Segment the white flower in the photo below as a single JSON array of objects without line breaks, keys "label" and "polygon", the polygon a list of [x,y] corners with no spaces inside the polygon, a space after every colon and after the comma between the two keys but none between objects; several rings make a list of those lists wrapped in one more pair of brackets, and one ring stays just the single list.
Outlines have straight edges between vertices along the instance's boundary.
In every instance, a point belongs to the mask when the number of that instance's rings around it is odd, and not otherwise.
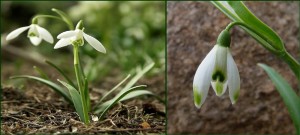
[{"label": "white flower", "polygon": [[31,25],[19,28],[13,31],[7,35],[6,40],[10,40],[15,38],[20,35],[20,34],[28,29],[29,29],[28,34],[29,35],[27,35],[30,40],[32,44],[36,46],[40,44],[43,38],[46,42],[53,43],[53,38],[51,34],[45,29],[36,24],[31,24]]},{"label": "white flower", "polygon": [[[76,26],[76,30],[66,31],[58,35],[57,38],[60,39],[56,44],[54,47],[54,49],[56,49],[69,45],[74,45],[76,44],[81,46],[85,43],[84,42],[83,38],[84,39],[94,48],[98,51],[104,53],[106,53],[106,49],[104,47],[98,40],[91,36],[83,32],[83,29],[85,28],[80,29],[77,27]],[[77,26],[79,26],[81,22],[79,22]]]},{"label": "white flower", "polygon": [[194,102],[197,108],[200,108],[204,102],[207,96],[210,84],[213,88],[217,96],[220,96],[224,94],[226,90],[228,84],[230,99],[233,105],[236,102],[239,94],[240,86],[240,79],[238,70],[236,65],[231,54],[228,46],[223,46],[217,43],[204,59],[197,69],[194,79],[193,84]]}]

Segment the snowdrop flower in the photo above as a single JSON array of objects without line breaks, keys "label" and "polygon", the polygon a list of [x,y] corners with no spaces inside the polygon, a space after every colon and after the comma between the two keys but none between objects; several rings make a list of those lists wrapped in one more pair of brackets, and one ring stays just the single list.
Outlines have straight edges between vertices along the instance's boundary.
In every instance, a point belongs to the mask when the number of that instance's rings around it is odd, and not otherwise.
[{"label": "snowdrop flower", "polygon": [[210,84],[212,86],[217,96],[222,96],[225,92],[228,85],[230,98],[232,105],[236,102],[239,94],[240,86],[240,79],[238,70],[229,49],[230,45],[230,34],[227,30],[223,30],[220,34],[218,38],[217,43],[204,59],[197,69],[194,79],[193,84],[194,101],[196,108],[200,108],[204,102],[207,96]]},{"label": "snowdrop flower", "polygon": [[106,49],[104,47],[98,40],[91,36],[83,32],[84,30],[83,26],[82,21],[79,21],[77,25],[75,30],[67,31],[64,32],[58,35],[57,38],[60,39],[56,44],[54,47],[54,49],[56,49],[67,46],[68,45],[76,45],[80,46],[84,45],[84,39],[95,49],[100,52],[105,53],[106,53]]},{"label": "snowdrop flower", "polygon": [[10,40],[15,38],[28,29],[29,29],[27,36],[30,40],[32,44],[36,46],[40,44],[42,40],[42,39],[52,44],[53,42],[53,38],[51,34],[45,29],[36,24],[31,24],[31,25],[19,28],[13,31],[7,35],[6,40]]}]

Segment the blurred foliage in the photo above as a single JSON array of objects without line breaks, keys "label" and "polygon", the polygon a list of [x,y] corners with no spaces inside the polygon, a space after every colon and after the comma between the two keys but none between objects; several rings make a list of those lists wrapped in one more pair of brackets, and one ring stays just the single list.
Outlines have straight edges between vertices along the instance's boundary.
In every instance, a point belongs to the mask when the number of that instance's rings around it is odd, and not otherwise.
[{"label": "blurred foliage", "polygon": [[[75,25],[80,20],[84,21],[85,32],[100,40],[107,50],[106,54],[99,53],[88,45],[83,46],[81,49],[83,64],[90,80],[98,80],[112,72],[121,73],[123,76],[135,70],[135,67],[144,65],[153,61],[156,65],[149,75],[164,74],[165,64],[165,2],[140,2],[136,1],[132,2],[124,2],[120,1],[112,2],[88,1],[74,2],[47,2],[1,2],[1,33],[7,33],[18,27],[29,25],[33,16],[37,14],[50,14],[55,15],[55,13],[51,12],[51,8],[56,8],[65,11],[73,20]],[[27,45],[27,47],[34,48],[39,52],[52,59],[58,61],[65,66],[64,60],[56,59],[59,57],[66,57],[70,59],[72,55],[71,51],[72,51],[71,47],[54,51],[53,46],[44,42],[38,47],[34,47],[31,45]],[[63,23],[56,20],[45,19],[39,20],[39,24],[49,30],[55,38],[59,33],[67,30],[67,26]],[[26,34],[22,34],[22,43],[30,44],[28,39],[26,38]],[[64,69],[70,69],[69,66]]]}]

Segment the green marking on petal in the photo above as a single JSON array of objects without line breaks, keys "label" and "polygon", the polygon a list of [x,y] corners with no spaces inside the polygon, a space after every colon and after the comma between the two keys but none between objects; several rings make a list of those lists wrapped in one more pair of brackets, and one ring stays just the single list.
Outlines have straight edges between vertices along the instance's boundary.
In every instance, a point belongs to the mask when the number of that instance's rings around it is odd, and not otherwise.
[{"label": "green marking on petal", "polygon": [[197,89],[194,85],[193,89],[194,99],[194,103],[198,106],[200,106],[201,102],[201,98],[202,98],[201,94],[199,94]]},{"label": "green marking on petal", "polygon": [[216,89],[217,95],[221,95],[223,91],[223,83],[222,83],[218,81],[216,81]]},{"label": "green marking on petal", "polygon": [[28,34],[28,37],[33,37],[38,36],[34,33],[32,32]]},{"label": "green marking on petal", "polygon": [[218,81],[217,80],[221,82],[224,82],[226,78],[225,79],[225,75],[222,71],[218,70],[215,70],[212,76],[212,80],[214,81]]},{"label": "green marking on petal", "polygon": [[72,45],[81,46],[83,45],[83,39],[79,39],[72,41]]},{"label": "green marking on petal", "polygon": [[233,101],[234,99],[234,104],[236,102],[239,96],[239,90],[237,90],[235,94],[234,92]]}]

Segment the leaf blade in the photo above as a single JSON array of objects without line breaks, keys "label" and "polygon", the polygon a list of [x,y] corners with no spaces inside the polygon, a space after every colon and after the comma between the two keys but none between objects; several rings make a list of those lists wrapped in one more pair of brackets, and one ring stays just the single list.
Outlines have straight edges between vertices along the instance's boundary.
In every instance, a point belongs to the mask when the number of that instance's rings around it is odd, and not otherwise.
[{"label": "leaf blade", "polygon": [[82,102],[81,97],[78,91],[73,87],[69,84],[60,80],[58,80],[61,84],[68,88],[70,94],[73,102],[73,106],[74,104],[75,109],[79,116],[82,122],[83,120],[86,124],[86,118],[85,113],[83,109],[83,100]]},{"label": "leaf blade", "polygon": [[[241,13],[236,13],[231,5],[226,1],[211,1],[211,3],[215,6],[227,16],[233,21],[238,22],[242,22],[248,25],[245,21],[240,18],[241,15],[238,15]],[[243,29],[258,42],[264,46],[264,47],[272,52],[277,53],[281,53],[281,51],[278,51],[278,49],[273,48],[272,44],[269,42],[268,42],[266,37],[261,37],[254,32],[249,29],[245,27],[241,26],[242,30]],[[281,40],[279,36],[270,28],[263,23],[262,23],[263,27],[267,27],[272,30],[268,30],[268,31],[272,31],[273,35],[277,35],[280,40]],[[254,17],[254,14],[243,4],[238,6],[244,6],[245,9],[250,12],[247,14],[252,14]],[[255,18],[261,22],[258,18]],[[282,41],[282,45],[283,47],[283,43]]]},{"label": "leaf blade", "polygon": [[70,96],[63,88],[56,84],[48,80],[41,78],[33,76],[25,75],[22,75],[18,76],[14,76],[10,77],[10,79],[14,79],[23,78],[35,80],[40,82],[48,86],[53,89],[53,90],[61,95],[70,103],[72,103],[71,97]]},{"label": "leaf blade", "polygon": [[300,97],[298,97],[294,90],[291,87],[286,80],[282,78],[282,76],[277,73],[274,69],[264,64],[258,64],[259,66],[265,70],[275,86],[280,94],[288,110],[293,121],[298,134],[300,134]]},{"label": "leaf blade", "polygon": [[127,90],[133,86],[140,78],[154,66],[154,62],[151,63],[145,67],[133,77],[121,91],[122,92],[126,91]]},{"label": "leaf blade", "polygon": [[283,43],[281,39],[274,30],[272,30],[269,26],[264,23],[259,19],[247,8],[243,2],[239,1],[234,1],[236,2],[230,1],[228,3],[233,9],[242,20],[253,28],[264,36],[268,43],[271,43],[272,45],[278,47],[275,49],[283,49]]},{"label": "leaf blade", "polygon": [[76,88],[76,86],[70,78],[57,66],[53,63],[47,60],[45,60],[46,63],[51,66],[59,72],[68,82],[70,84],[75,88]]}]

